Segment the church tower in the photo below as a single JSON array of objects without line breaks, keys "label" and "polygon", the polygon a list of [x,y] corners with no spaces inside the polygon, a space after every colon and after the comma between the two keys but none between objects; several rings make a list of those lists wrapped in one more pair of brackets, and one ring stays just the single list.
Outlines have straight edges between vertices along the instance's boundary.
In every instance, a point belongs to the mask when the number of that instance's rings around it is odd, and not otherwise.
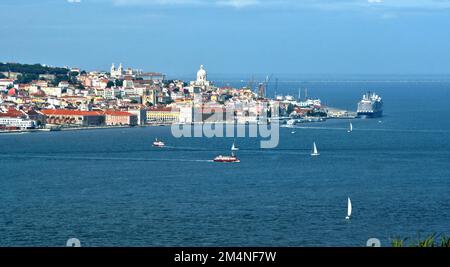
[{"label": "church tower", "polygon": [[118,73],[120,76],[123,75],[123,68],[122,63],[120,63],[118,69]]}]

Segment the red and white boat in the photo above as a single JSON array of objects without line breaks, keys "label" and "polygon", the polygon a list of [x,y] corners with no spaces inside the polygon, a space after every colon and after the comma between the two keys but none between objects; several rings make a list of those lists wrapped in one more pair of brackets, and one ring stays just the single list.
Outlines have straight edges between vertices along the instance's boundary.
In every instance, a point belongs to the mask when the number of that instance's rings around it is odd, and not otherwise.
[{"label": "red and white boat", "polygon": [[214,162],[232,163],[239,163],[240,161],[237,157],[233,155],[231,156],[226,156],[220,155],[214,158]]},{"label": "red and white boat", "polygon": [[155,139],[155,141],[153,143],[153,147],[165,147],[165,143],[157,139]]}]

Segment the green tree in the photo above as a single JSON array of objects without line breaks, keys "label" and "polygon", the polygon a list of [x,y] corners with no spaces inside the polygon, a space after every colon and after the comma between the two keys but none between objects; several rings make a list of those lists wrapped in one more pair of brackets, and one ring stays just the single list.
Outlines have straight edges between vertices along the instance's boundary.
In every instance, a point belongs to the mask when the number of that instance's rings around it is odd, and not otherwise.
[{"label": "green tree", "polygon": [[39,77],[38,74],[26,73],[18,76],[17,81],[19,83],[26,84],[32,82],[34,80],[38,80]]},{"label": "green tree", "polygon": [[112,88],[114,86],[114,82],[112,81],[108,81],[106,88],[107,87],[108,88]]},{"label": "green tree", "polygon": [[51,82],[52,85],[57,86],[58,86],[61,81],[68,81],[69,79],[70,78],[66,75],[56,75],[55,79]]},{"label": "green tree", "polygon": [[122,87],[123,85],[123,80],[116,79],[115,81],[115,85],[118,87]]}]

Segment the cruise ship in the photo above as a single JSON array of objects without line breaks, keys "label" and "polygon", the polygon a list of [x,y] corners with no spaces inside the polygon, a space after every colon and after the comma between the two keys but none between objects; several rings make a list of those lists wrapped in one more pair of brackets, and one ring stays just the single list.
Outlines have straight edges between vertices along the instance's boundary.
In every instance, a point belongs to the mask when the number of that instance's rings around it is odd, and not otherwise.
[{"label": "cruise ship", "polygon": [[383,102],[381,97],[376,94],[372,92],[366,92],[368,93],[364,94],[362,99],[358,104],[357,113],[358,117],[365,118],[372,118],[381,117],[383,114]]}]

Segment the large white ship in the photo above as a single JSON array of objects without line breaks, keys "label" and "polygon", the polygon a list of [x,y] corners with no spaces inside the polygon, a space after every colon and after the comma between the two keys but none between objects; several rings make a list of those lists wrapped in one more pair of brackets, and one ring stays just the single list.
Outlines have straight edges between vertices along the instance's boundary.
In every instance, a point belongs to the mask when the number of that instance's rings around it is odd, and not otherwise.
[{"label": "large white ship", "polygon": [[381,117],[383,114],[383,103],[382,98],[378,95],[372,92],[366,92],[368,93],[364,94],[362,100],[358,103],[358,107],[357,112],[358,117],[366,118],[370,118]]}]

